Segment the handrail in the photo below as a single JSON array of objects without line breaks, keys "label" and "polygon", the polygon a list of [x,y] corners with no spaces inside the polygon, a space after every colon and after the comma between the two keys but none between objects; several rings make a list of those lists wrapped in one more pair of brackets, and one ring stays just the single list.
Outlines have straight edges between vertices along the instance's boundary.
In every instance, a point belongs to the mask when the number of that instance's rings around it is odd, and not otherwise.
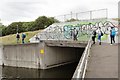
[{"label": "handrail", "polygon": [[72,78],[75,79],[73,78],[78,78],[83,80],[84,79],[87,66],[88,58],[90,50],[92,44],[91,41],[91,36],[90,38],[84,52],[83,53],[83,54],[79,62],[74,74]]}]

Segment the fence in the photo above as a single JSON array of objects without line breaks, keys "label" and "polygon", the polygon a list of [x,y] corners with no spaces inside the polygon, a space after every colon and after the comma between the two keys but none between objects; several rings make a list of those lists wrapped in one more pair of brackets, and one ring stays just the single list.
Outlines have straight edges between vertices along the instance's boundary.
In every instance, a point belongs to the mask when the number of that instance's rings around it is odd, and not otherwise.
[{"label": "fence", "polygon": [[84,52],[80,60],[78,65],[72,78],[75,79],[73,78],[77,78],[81,80],[84,80],[86,70],[89,56],[91,45],[92,45],[91,38],[90,38]]},{"label": "fence", "polygon": [[72,13],[72,12],[69,14],[62,15],[58,16],[53,17],[61,22],[64,22],[71,19],[80,20],[89,20],[96,19],[107,18],[108,16],[108,10],[106,9],[100,9],[98,10],[93,10],[84,12]]}]

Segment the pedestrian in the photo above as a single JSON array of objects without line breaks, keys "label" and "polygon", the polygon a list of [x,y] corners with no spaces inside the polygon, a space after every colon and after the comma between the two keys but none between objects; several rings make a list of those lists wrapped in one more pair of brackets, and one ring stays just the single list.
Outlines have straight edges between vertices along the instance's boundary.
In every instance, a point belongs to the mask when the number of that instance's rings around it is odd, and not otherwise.
[{"label": "pedestrian", "polygon": [[37,36],[36,34],[35,38],[38,42],[39,39],[38,34]]},{"label": "pedestrian", "polygon": [[101,38],[103,35],[103,33],[100,26],[97,31],[98,37],[98,41],[100,46],[101,44]]},{"label": "pedestrian", "polygon": [[17,42],[18,44],[19,42],[20,36],[18,32],[16,36]]},{"label": "pedestrian", "polygon": [[115,44],[115,39],[116,31],[114,27],[111,27],[110,33],[111,45],[112,45],[114,41]]},{"label": "pedestrian", "polygon": [[22,33],[22,44],[23,44],[26,42],[24,41],[26,37],[26,34],[24,33]]},{"label": "pedestrian", "polygon": [[78,30],[75,28],[74,27],[73,34],[73,40],[77,41]]},{"label": "pedestrian", "polygon": [[93,44],[95,44],[96,32],[96,30],[93,30],[92,34],[92,38]]}]

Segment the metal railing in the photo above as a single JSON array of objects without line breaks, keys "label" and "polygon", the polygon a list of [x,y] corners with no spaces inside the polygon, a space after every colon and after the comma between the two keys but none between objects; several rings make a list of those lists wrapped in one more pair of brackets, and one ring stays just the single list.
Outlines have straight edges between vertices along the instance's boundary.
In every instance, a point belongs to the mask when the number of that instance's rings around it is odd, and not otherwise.
[{"label": "metal railing", "polygon": [[78,79],[84,80],[86,70],[88,61],[88,57],[90,52],[91,44],[92,46],[91,38],[90,36],[90,38],[84,52],[79,62],[74,74],[72,78],[75,79],[73,78]]},{"label": "metal railing", "polygon": [[107,18],[108,16],[108,10],[106,9],[99,9],[97,10],[92,10],[83,12],[79,12],[75,13],[74,12],[70,12],[70,14],[66,14],[53,17],[61,22],[66,22],[66,21],[71,19],[80,20],[89,20],[96,19]]}]

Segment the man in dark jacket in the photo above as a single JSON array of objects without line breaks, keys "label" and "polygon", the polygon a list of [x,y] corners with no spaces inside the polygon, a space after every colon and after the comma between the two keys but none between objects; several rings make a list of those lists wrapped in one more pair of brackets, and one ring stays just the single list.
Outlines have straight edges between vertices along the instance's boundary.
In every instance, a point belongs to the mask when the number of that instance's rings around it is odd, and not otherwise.
[{"label": "man in dark jacket", "polygon": [[92,38],[93,44],[95,44],[96,32],[96,30],[94,30],[92,34]]},{"label": "man in dark jacket", "polygon": [[25,43],[24,40],[26,38],[26,34],[24,33],[22,33],[22,43],[24,44]]},{"label": "man in dark jacket", "polygon": [[77,41],[78,30],[75,28],[74,27],[73,34],[73,40]]},{"label": "man in dark jacket", "polygon": [[20,36],[18,32],[16,36],[17,40],[17,43],[19,43]]}]

